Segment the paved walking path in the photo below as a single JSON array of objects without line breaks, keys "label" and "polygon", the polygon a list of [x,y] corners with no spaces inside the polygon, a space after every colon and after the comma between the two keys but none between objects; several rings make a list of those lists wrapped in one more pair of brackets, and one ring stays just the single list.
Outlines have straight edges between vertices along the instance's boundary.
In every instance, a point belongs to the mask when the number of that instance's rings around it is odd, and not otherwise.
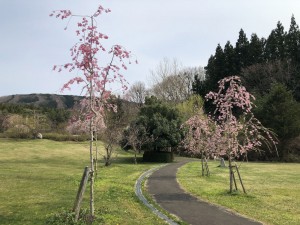
[{"label": "paved walking path", "polygon": [[150,175],[148,179],[148,191],[154,198],[159,205],[166,210],[182,219],[184,221],[190,224],[197,225],[261,225],[261,223],[252,221],[252,220],[240,216],[221,208],[199,200],[191,195],[184,192],[179,186],[176,180],[177,169],[190,160],[184,159],[180,159],[180,162],[173,163],[161,168]]}]

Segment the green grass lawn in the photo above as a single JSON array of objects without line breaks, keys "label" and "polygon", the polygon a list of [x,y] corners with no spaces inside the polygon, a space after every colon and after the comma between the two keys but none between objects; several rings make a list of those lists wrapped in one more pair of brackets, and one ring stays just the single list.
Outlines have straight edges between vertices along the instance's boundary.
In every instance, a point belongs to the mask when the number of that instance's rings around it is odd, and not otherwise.
[{"label": "green grass lawn", "polygon": [[[89,153],[88,143],[64,142],[58,142],[47,140],[17,140],[0,139],[0,224],[5,225],[44,224],[48,214],[60,212],[64,209],[71,209],[75,199],[79,183],[85,166],[88,165]],[[134,193],[134,185],[137,178],[145,171],[159,164],[142,164],[134,165],[132,157],[129,153],[123,152],[118,152],[118,157],[110,167],[102,167],[103,163],[100,164],[98,177],[95,183],[95,207],[100,217],[104,224],[166,224],[147,209],[137,198]],[[84,208],[88,208],[88,189],[82,204]]]},{"label": "green grass lawn", "polygon": [[[300,225],[300,164],[272,163],[242,163],[239,170],[241,174],[247,193],[243,195],[242,191],[231,195],[228,193],[229,187],[229,175],[228,168],[222,168],[218,167],[219,163],[210,161],[209,165],[211,173],[211,177],[201,177],[201,162],[192,162],[185,165],[178,170],[178,180],[183,189],[197,196],[201,199],[223,206],[241,214],[247,215],[249,217],[260,221],[265,224],[282,225]],[[239,190],[242,190],[241,186],[238,186]]]},{"label": "green grass lawn", "polygon": [[[64,142],[58,142],[47,140],[16,140],[0,139],[0,225],[43,224],[49,214],[72,208],[84,167],[88,165],[89,153],[88,143]],[[204,199],[229,208],[235,211],[268,224],[293,225],[300,225],[300,164],[258,163],[243,163],[240,170],[248,195],[240,193],[232,195],[228,194],[229,185],[227,168],[219,168],[217,162],[209,162],[211,173],[209,178],[200,176],[200,162],[192,162],[179,169],[178,180],[184,189]],[[118,152],[118,156],[111,166],[107,167],[100,166],[98,176],[95,185],[95,207],[103,224],[166,224],[146,208],[137,198],[134,193],[134,185],[137,178],[145,171],[159,164],[142,164],[134,165],[131,153]],[[83,208],[88,208],[88,189],[83,202]]]}]

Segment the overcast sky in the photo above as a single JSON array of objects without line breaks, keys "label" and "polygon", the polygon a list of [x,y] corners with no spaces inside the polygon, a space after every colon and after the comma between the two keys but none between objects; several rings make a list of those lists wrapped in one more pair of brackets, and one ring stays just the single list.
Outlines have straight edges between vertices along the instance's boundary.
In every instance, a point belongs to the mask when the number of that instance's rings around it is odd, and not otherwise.
[{"label": "overcast sky", "polygon": [[[228,40],[235,45],[239,30],[243,28],[249,39],[252,33],[256,33],[260,37],[267,37],[279,20],[288,31],[292,14],[300,25],[300,0],[176,0],[29,0],[25,1],[19,0],[0,0],[0,73],[1,79],[0,96],[16,94],[45,93],[61,94],[60,89],[65,82],[74,74],[52,72],[53,65],[71,62],[69,54],[69,50],[75,42],[74,29],[77,20],[71,20],[68,30],[64,31],[67,21],[48,17],[52,10],[69,9],[75,14],[90,15],[97,9],[99,4],[106,8],[110,8],[112,12],[99,17],[97,20],[100,31],[108,35],[110,39],[105,43],[106,48],[113,44],[120,44],[130,50],[139,61],[139,65],[130,65],[128,69],[124,74],[127,80],[131,84],[137,81],[148,83],[151,79],[149,71],[154,69],[164,57],[178,59],[185,67],[205,66],[210,55],[213,54],[218,43],[224,46]],[[62,94],[80,94],[79,88],[75,88],[70,92],[65,92]]]}]

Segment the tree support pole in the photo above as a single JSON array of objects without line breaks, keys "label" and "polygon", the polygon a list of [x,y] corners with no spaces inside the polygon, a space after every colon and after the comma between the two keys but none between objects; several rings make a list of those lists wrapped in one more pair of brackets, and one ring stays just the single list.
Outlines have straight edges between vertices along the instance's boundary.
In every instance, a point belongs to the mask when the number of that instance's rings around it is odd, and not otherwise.
[{"label": "tree support pole", "polygon": [[237,173],[238,173],[238,175],[241,185],[243,189],[243,191],[246,195],[246,192],[241,178],[237,165],[235,165]]},{"label": "tree support pole", "polygon": [[232,175],[235,187],[235,190],[238,190],[237,187],[235,176],[233,171],[232,170]]}]

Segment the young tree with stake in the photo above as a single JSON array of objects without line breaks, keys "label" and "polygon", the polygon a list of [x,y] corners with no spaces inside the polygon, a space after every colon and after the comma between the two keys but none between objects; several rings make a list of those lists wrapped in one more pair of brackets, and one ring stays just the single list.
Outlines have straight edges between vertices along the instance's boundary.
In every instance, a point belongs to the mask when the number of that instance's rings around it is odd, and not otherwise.
[{"label": "young tree with stake", "polygon": [[[194,156],[199,157],[200,155],[201,159],[202,171],[202,176],[205,176],[205,171],[204,160],[206,162],[206,158],[216,153],[217,146],[218,140],[215,140],[215,132],[216,126],[210,117],[206,117],[202,111],[198,110],[198,113],[186,121],[182,126],[183,129],[186,129],[185,138],[183,141],[184,148],[188,154]],[[209,174],[207,163],[206,170],[207,168],[206,175],[210,175]]]},{"label": "young tree with stake", "polygon": [[[62,10],[54,11],[49,15],[57,17],[55,18],[65,19],[69,18],[68,24],[73,17],[80,18],[80,20],[77,24],[76,36],[77,36],[79,40],[70,50],[72,59],[72,62],[57,66],[54,66],[53,70],[60,72],[63,70],[67,70],[69,72],[76,71],[77,76],[71,79],[63,85],[62,91],[71,87],[75,83],[82,85],[82,90],[85,91],[85,97],[81,104],[82,108],[82,112],[80,116],[84,124],[88,126],[90,137],[90,212],[93,219],[94,215],[94,157],[93,153],[94,141],[94,133],[100,128],[104,128],[103,112],[105,107],[111,107],[116,110],[113,106],[107,103],[111,93],[109,86],[112,83],[120,83],[122,89],[127,90],[127,83],[123,76],[120,74],[121,68],[127,69],[125,62],[126,59],[130,62],[130,52],[119,45],[112,46],[108,52],[105,48],[102,43],[108,36],[98,31],[97,28],[96,18],[101,14],[110,12],[110,9],[105,9],[101,6],[99,6],[96,12],[90,16],[75,15],[70,10]],[[100,53],[111,55],[108,64],[100,66],[99,63]]]},{"label": "young tree with stake", "polygon": [[218,82],[219,86],[218,92],[209,92],[206,96],[206,100],[212,100],[216,108],[214,113],[218,128],[216,135],[220,137],[219,148],[219,154],[228,156],[230,180],[230,193],[233,189],[234,174],[232,162],[235,158],[246,156],[249,151],[259,151],[264,142],[270,149],[271,145],[276,146],[276,141],[273,139],[274,135],[271,131],[263,126],[254,116],[252,112],[254,105],[251,101],[255,99],[242,85],[239,76],[231,76],[223,79]]}]

